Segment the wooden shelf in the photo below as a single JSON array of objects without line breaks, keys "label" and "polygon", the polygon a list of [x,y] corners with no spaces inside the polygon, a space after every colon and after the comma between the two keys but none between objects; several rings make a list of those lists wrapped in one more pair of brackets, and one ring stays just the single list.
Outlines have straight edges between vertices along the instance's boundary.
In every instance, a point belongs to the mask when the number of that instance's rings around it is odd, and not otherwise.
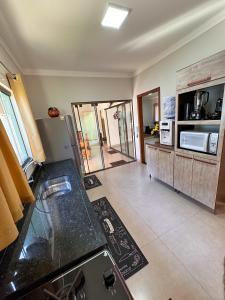
[{"label": "wooden shelf", "polygon": [[221,120],[189,120],[185,121],[177,121],[177,125],[219,125],[221,124]]}]

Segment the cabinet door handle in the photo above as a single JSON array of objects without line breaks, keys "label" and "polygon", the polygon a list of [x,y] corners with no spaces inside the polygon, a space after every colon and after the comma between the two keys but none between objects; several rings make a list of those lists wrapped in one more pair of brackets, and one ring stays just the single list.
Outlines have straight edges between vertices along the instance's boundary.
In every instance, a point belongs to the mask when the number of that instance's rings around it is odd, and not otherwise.
[{"label": "cabinet door handle", "polygon": [[192,159],[192,157],[184,156],[185,155],[176,154],[177,158],[178,157],[189,159]]},{"label": "cabinet door handle", "polygon": [[207,164],[216,166],[218,164],[216,163],[210,162],[199,159],[194,158],[194,160],[199,162],[206,163]]},{"label": "cabinet door handle", "polygon": [[152,146],[148,146],[149,149],[157,150],[157,147]]},{"label": "cabinet door handle", "polygon": [[171,154],[171,151],[167,150],[159,149],[160,152],[162,152],[166,153]]},{"label": "cabinet door handle", "polygon": [[211,80],[211,76],[208,76],[204,78],[198,80],[192,81],[186,85],[189,87],[193,87],[192,86],[200,84],[205,83]]}]

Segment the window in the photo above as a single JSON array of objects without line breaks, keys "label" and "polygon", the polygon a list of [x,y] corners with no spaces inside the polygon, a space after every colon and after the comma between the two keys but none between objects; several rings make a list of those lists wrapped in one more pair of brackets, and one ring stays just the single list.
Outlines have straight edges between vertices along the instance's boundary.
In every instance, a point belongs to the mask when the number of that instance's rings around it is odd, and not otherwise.
[{"label": "window", "polygon": [[13,148],[17,156],[21,166],[24,166],[28,159],[32,157],[31,151],[26,133],[16,102],[13,96],[7,91],[0,91],[0,118],[5,128]]}]

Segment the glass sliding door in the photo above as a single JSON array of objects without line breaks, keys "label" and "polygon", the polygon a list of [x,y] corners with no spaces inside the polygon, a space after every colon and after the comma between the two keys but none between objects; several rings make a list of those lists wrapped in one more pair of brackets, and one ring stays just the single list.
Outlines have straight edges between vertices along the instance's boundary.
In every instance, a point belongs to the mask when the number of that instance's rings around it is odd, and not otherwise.
[{"label": "glass sliding door", "polygon": [[126,102],[113,106],[107,109],[108,131],[110,142],[110,147],[111,147],[132,158],[136,157],[135,156],[134,138],[133,123],[133,118],[132,101],[126,101]]},{"label": "glass sliding door", "polygon": [[107,119],[108,131],[109,141],[110,147],[116,150],[121,151],[120,138],[118,120],[118,112],[117,107],[113,107],[106,110]]},{"label": "glass sliding door", "polygon": [[98,171],[99,170],[116,166],[117,163],[122,161],[126,163],[133,161],[135,156],[133,130],[133,114],[131,101],[117,102],[110,101],[112,102],[92,103],[81,103],[79,104],[73,103],[72,107],[75,120],[75,128],[78,138],[85,171],[86,174]]},{"label": "glass sliding door", "polygon": [[74,109],[77,128],[77,133],[79,141],[83,159],[84,161],[85,173],[89,173],[94,172],[101,169],[104,169],[104,164],[100,138],[99,125],[97,115],[97,109],[95,104],[87,104],[83,105],[75,105],[75,109]]},{"label": "glass sliding door", "polygon": [[131,102],[127,102],[125,105],[126,115],[127,133],[128,150],[129,156],[134,157],[135,157],[134,137],[133,120],[133,115],[132,104]]},{"label": "glass sliding door", "polygon": [[127,155],[129,155],[128,144],[127,128],[126,121],[126,115],[125,104],[124,104],[117,106],[118,116],[118,122],[119,130],[120,140],[121,148],[121,152]]}]

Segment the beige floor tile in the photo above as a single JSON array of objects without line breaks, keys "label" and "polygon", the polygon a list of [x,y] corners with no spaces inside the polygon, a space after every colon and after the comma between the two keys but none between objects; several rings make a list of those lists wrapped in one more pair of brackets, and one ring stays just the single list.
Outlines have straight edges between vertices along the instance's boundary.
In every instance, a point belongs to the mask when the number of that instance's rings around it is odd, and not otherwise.
[{"label": "beige floor tile", "polygon": [[149,264],[140,271],[128,279],[127,282],[129,288],[135,300],[168,300],[170,297],[174,300],[209,300],[211,299],[203,289],[191,276],[181,263],[178,262],[176,258],[164,244],[160,240],[156,240],[141,248],[149,262]]},{"label": "beige floor tile", "polygon": [[148,225],[142,221],[136,221],[136,223],[129,222],[125,223],[126,227],[130,233],[133,238],[136,242],[140,248],[147,244],[153,240],[157,239],[157,238],[156,234],[152,231]]},{"label": "beige floor tile", "polygon": [[139,247],[144,245],[157,238],[155,234],[145,222],[141,220],[140,216],[137,213],[123,197],[120,197],[124,199],[120,199],[116,194],[111,191],[105,189],[104,184],[103,186],[92,189],[88,191],[88,196],[91,201],[98,199],[105,196],[107,198],[114,209],[134,239],[139,246]]},{"label": "beige floor tile", "polygon": [[204,209],[201,209],[198,214],[199,218],[200,219],[204,222],[208,224],[208,225],[215,226],[220,225],[224,227],[225,227],[225,212],[224,207],[222,207],[218,210],[217,214],[214,214]]},{"label": "beige floor tile", "polygon": [[213,299],[220,300],[224,299],[223,277],[224,271],[224,265],[223,265],[225,253],[225,239],[224,228],[220,225],[208,225],[200,219],[198,215],[191,218],[180,226],[161,237],[163,241],[167,246],[186,267],[192,275],[207,291]]}]

